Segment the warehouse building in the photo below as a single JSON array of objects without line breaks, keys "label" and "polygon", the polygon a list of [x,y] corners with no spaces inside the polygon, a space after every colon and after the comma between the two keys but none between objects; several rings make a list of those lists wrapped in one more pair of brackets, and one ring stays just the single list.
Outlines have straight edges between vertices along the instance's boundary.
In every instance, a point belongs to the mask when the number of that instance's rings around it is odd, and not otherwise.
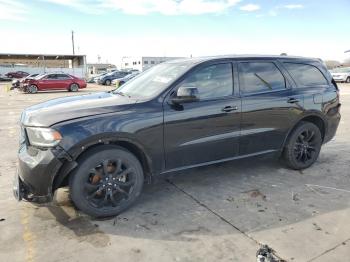
[{"label": "warehouse building", "polygon": [[180,57],[150,57],[140,56],[138,57],[123,57],[122,59],[121,68],[125,70],[129,70],[132,69],[142,71],[144,71],[153,66],[161,63],[167,61],[182,58]]},{"label": "warehouse building", "polygon": [[38,73],[61,72],[67,73],[79,77],[86,77],[87,70],[86,61],[86,55],[75,55],[53,54],[22,54],[4,53],[0,53],[0,74],[4,75],[9,72],[18,71],[24,71],[30,74]]}]

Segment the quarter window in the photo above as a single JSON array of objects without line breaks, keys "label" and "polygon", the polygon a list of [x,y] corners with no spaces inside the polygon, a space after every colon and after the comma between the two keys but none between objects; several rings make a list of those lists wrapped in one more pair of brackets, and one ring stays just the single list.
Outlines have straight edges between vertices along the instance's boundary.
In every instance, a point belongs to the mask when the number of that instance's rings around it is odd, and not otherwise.
[{"label": "quarter window", "polygon": [[201,69],[191,74],[182,82],[181,86],[192,87],[196,87],[198,90],[200,99],[213,99],[233,95],[233,88],[232,67],[230,63],[213,65]]},{"label": "quarter window", "polygon": [[285,66],[295,81],[297,82],[298,86],[317,86],[328,85],[328,83],[326,79],[323,74],[322,74],[318,68],[312,65],[296,63],[291,63],[287,62],[289,63],[284,63]]},{"label": "quarter window", "polygon": [[284,77],[280,71],[273,62],[241,62],[239,65],[239,77],[240,87],[241,93],[251,93],[269,91],[274,90],[278,90],[286,88],[286,82]]}]

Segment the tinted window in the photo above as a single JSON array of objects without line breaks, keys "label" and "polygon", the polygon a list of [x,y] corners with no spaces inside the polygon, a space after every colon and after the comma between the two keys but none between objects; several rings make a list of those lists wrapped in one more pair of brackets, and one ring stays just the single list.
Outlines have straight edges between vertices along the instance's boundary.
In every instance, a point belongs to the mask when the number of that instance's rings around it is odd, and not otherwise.
[{"label": "tinted window", "polygon": [[299,86],[311,86],[328,85],[328,83],[323,74],[321,73],[317,67],[311,65],[294,63],[284,63],[285,66]]},{"label": "tinted window", "polygon": [[198,89],[200,99],[210,99],[222,97],[232,95],[233,90],[232,67],[230,63],[225,64],[221,64],[209,66],[201,69],[195,72],[190,75],[182,82],[181,86],[194,87]]},{"label": "tinted window", "polygon": [[57,75],[55,74],[49,74],[51,75],[47,75],[46,79],[57,79]]},{"label": "tinted window", "polygon": [[271,62],[243,62],[239,64],[239,75],[240,89],[242,93],[250,93],[267,91],[274,90],[283,89],[286,87],[285,78],[275,64]]},{"label": "tinted window", "polygon": [[64,74],[57,74],[57,78],[60,79],[69,79],[70,77],[68,75]]}]

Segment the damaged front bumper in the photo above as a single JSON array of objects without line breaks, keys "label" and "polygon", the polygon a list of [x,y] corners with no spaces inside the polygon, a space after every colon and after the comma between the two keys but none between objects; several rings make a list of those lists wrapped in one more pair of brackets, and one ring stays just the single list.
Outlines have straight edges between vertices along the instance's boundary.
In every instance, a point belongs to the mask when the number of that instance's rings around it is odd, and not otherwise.
[{"label": "damaged front bumper", "polygon": [[62,163],[57,156],[57,150],[53,149],[42,150],[24,145],[20,149],[18,155],[18,167],[14,178],[13,191],[15,198],[20,201],[20,200],[24,199],[28,201],[40,203],[48,202],[52,201],[53,195],[52,189],[53,181],[59,170],[62,165]]}]

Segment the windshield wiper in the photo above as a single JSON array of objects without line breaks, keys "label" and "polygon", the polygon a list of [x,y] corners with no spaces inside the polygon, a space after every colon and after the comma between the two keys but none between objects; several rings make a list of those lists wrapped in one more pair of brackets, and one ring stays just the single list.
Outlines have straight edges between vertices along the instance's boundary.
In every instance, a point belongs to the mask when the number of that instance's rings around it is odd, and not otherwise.
[{"label": "windshield wiper", "polygon": [[126,97],[131,98],[131,96],[124,93],[120,91],[116,91],[118,92],[113,92],[113,94],[117,94],[123,96],[128,96]]}]

